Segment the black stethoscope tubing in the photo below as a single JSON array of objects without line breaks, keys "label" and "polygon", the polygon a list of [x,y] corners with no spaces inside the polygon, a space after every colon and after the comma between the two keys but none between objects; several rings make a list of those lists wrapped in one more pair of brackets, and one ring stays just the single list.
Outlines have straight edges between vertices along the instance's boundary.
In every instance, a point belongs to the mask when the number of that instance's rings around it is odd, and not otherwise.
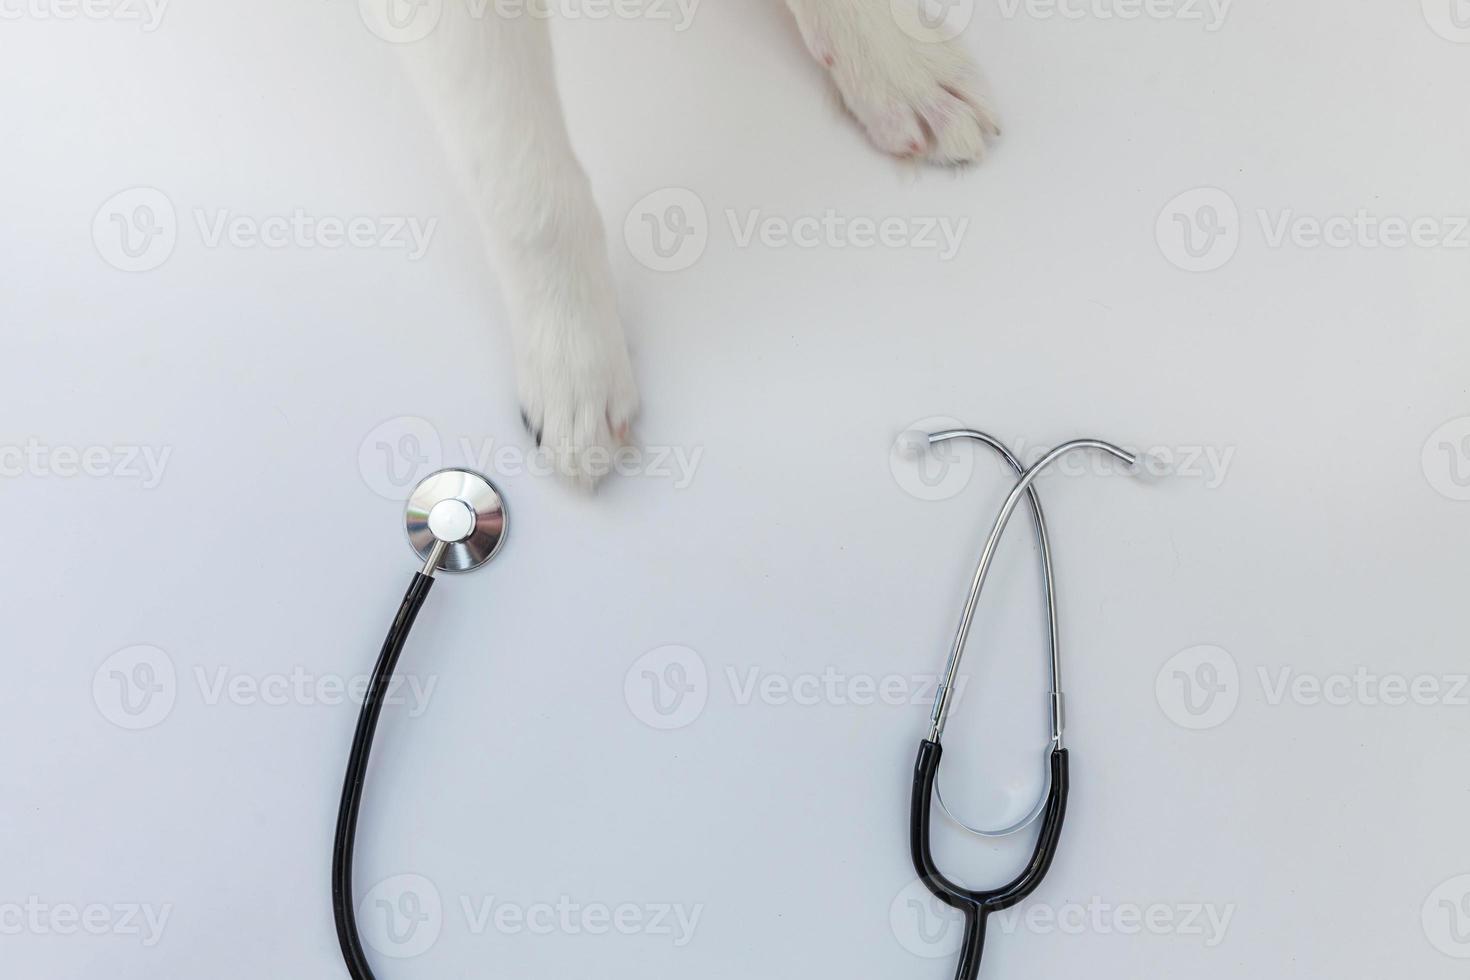
[{"label": "black stethoscope tubing", "polygon": [[343,787],[334,839],[331,883],[334,916],[339,943],[348,971],[354,980],[375,980],[360,939],[353,902],[352,871],[356,832],[367,768],[373,740],[385,698],[404,645],[434,581],[433,577],[420,572],[415,575],[395,617],[373,671],[356,727]]}]

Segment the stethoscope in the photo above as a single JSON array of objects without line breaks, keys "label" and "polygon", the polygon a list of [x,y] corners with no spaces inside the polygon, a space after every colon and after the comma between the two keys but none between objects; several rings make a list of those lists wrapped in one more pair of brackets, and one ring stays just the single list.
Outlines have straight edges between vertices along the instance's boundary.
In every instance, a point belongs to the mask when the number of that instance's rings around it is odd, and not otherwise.
[{"label": "stethoscope", "polygon": [[[1064,706],[1060,676],[1060,654],[1057,604],[1050,538],[1034,480],[1058,461],[1076,452],[1097,451],[1125,463],[1133,475],[1151,477],[1147,459],[1110,443],[1089,439],[1070,441],[1050,451],[1028,468],[998,439],[981,431],[956,429],[927,434],[906,434],[899,443],[905,454],[916,457],[934,446],[957,440],[972,440],[986,445],[1001,456],[1018,477],[992,527],[973,577],[934,705],[928,734],[920,743],[913,776],[910,815],[910,847],[913,864],[922,882],[940,901],[963,914],[965,925],[955,980],[973,980],[978,976],[988,916],[1019,904],[1036,890],[1052,865],[1066,812],[1069,784],[1068,752],[1064,745]],[[1020,821],[999,829],[981,829],[963,822],[945,803],[937,785],[944,727],[950,710],[957,676],[982,590],[1004,531],[1023,497],[1027,498],[1034,523],[1042,573],[1050,659],[1050,741],[1047,752],[1046,785],[1034,807]],[[1040,834],[1029,862],[1018,876],[996,889],[967,890],[941,873],[934,860],[930,844],[931,802],[935,798],[952,821],[975,835],[994,838],[1014,835],[1040,818]]]},{"label": "stethoscope", "polygon": [[[900,444],[911,456],[951,440],[975,440],[996,451],[1019,477],[995,521],[973,578],[936,700],[927,737],[921,741],[913,778],[910,837],[911,857],[921,880],[941,901],[962,913],[966,922],[956,980],[973,980],[978,974],[988,915],[1015,906],[1038,887],[1054,859],[1066,808],[1068,789],[1068,753],[1063,743],[1064,715],[1061,687],[1057,608],[1050,539],[1034,481],[1048,468],[1072,452],[1097,451],[1122,461],[1137,475],[1148,475],[1142,457],[1099,440],[1078,440],[1056,447],[1027,469],[999,439],[972,429],[907,436]],[[950,710],[955,683],[980,596],[1002,535],[1022,497],[1027,497],[1035,526],[1043,576],[1050,655],[1050,735],[1046,787],[1028,815],[1010,826],[993,830],[976,828],[962,822],[944,802],[937,785],[943,731]],[[501,494],[487,478],[464,469],[447,469],[425,478],[410,495],[404,512],[408,538],[423,566],[414,576],[390,628],[370,678],[355,731],[342,792],[333,847],[332,890],[335,923],[344,960],[353,980],[375,980],[360,939],[352,896],[352,869],[356,831],[369,755],[386,694],[405,643],[439,571],[462,572],[482,567],[499,553],[506,535],[506,508]],[[982,837],[1006,837],[1041,819],[1040,837],[1022,874],[999,888],[983,891],[962,888],[937,869],[930,847],[931,799],[960,826]]]},{"label": "stethoscope", "polygon": [[335,923],[343,956],[352,980],[374,980],[360,939],[352,897],[352,869],[355,837],[367,765],[384,698],[406,641],[438,571],[463,572],[481,567],[498,554],[506,537],[506,509],[500,493],[486,478],[470,471],[454,469],[437,472],[423,480],[408,498],[405,514],[409,542],[423,563],[421,570],[415,574],[391,626],[371,676],[356,727],[340,803],[333,850],[332,891]]}]

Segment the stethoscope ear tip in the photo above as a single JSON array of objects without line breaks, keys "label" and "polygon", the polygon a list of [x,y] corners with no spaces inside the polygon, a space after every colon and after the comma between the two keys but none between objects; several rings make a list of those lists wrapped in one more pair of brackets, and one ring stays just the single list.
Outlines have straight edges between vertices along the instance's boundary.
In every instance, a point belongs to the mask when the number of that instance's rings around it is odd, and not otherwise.
[{"label": "stethoscope ear tip", "polygon": [[920,459],[929,452],[931,445],[931,438],[930,434],[921,430],[908,430],[899,434],[895,443],[895,450],[901,458],[912,460]]}]

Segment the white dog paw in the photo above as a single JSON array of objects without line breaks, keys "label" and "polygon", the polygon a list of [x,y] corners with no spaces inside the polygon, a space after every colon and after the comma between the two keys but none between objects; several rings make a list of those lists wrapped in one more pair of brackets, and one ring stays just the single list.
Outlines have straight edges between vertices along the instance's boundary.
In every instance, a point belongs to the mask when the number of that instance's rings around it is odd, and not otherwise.
[{"label": "white dog paw", "polygon": [[1000,135],[996,115],[975,89],[976,67],[960,43],[911,24],[900,24],[887,0],[845,0],[841,3],[797,0],[793,4],[808,48],[831,75],[848,109],[862,123],[876,147],[899,157],[923,159],[936,164],[962,164],[981,161],[986,153],[986,138]]},{"label": "white dog paw", "polygon": [[629,443],[639,400],[622,328],[614,308],[595,310],[548,310],[531,316],[525,350],[521,352],[518,379],[523,422],[558,474],[589,491],[613,468],[615,451]]}]

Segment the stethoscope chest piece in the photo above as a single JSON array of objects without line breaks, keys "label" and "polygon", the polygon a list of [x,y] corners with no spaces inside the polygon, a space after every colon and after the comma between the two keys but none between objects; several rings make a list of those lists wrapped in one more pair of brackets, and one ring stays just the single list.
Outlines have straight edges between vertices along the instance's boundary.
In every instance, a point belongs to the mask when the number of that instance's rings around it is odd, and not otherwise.
[{"label": "stethoscope chest piece", "polygon": [[504,543],[506,531],[506,512],[503,498],[494,485],[478,474],[463,469],[448,469],[430,475],[415,488],[406,505],[405,522],[410,544],[421,560],[428,561],[438,545],[445,546],[436,568],[452,572],[462,572],[476,569],[494,558]]}]

